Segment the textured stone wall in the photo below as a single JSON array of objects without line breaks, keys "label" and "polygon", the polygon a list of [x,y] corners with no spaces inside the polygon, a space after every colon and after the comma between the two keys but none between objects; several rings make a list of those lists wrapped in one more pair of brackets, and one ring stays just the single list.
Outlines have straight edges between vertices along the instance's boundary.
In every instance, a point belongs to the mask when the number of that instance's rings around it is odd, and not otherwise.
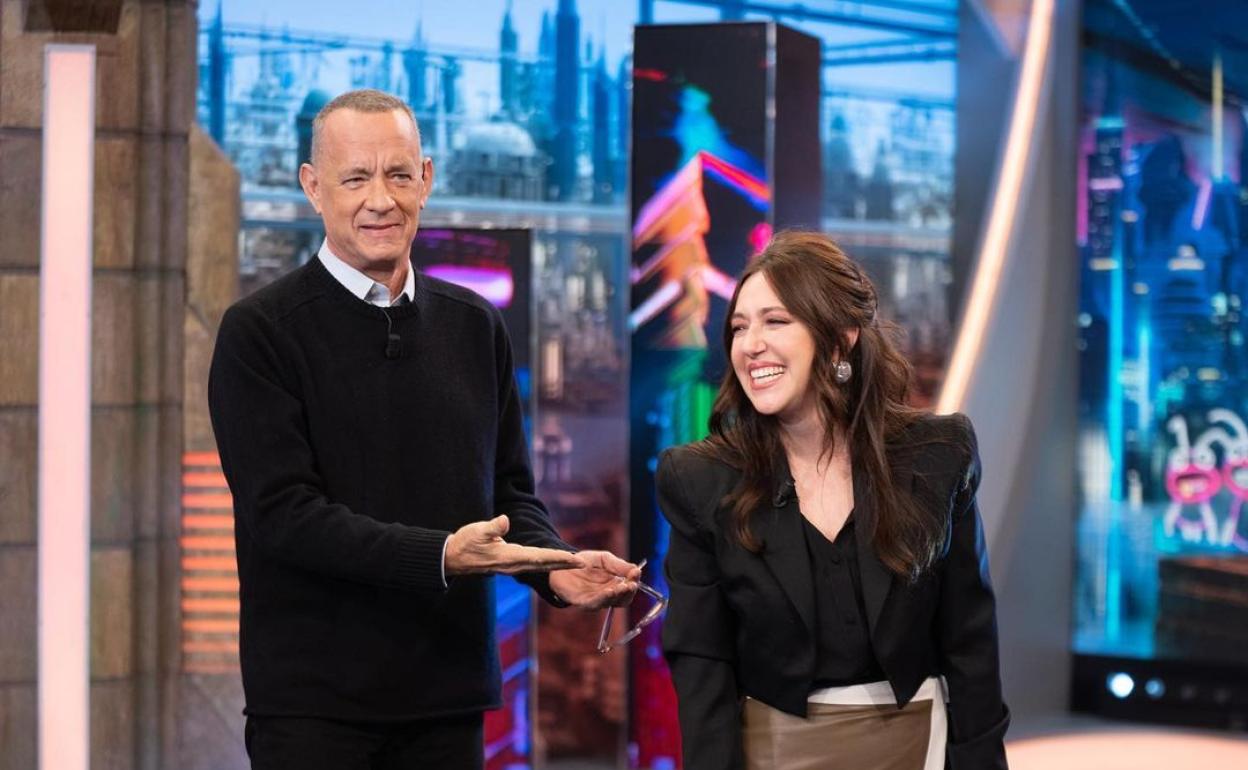
[{"label": "textured stone wall", "polygon": [[36,503],[38,292],[43,47],[51,41],[97,45],[92,391],[91,568],[91,767],[95,770],[171,767],[176,746],[177,564],[182,436],[184,317],[186,301],[188,134],[195,110],[195,2],[122,2],[115,34],[27,32],[23,0],[0,0],[0,285],[0,748],[0,770],[35,768],[36,704]]}]

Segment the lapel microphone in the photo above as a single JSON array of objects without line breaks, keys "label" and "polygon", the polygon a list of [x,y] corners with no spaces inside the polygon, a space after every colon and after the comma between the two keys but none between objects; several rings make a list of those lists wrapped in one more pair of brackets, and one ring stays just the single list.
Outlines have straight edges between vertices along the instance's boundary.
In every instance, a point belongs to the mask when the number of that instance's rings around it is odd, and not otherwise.
[{"label": "lapel microphone", "polygon": [[[392,320],[386,307],[381,308],[387,322],[387,339],[384,351],[385,358],[389,360],[396,360],[402,357],[402,341],[400,335],[393,331],[393,327]],[[411,301],[404,293],[397,304],[401,306]]]},{"label": "lapel microphone", "polygon": [[773,500],[773,506],[777,508],[781,508],[788,504],[795,492],[795,481],[791,478],[781,484]]}]

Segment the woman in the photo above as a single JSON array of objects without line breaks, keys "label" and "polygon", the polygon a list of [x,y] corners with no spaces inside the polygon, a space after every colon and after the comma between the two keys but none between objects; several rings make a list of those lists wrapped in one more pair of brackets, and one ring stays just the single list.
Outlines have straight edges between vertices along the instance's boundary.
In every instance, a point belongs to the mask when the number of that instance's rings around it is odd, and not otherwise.
[{"label": "woman", "polygon": [[672,596],[661,638],[678,696],[686,770],[846,768],[901,770],[1006,768],[1002,739],[1009,720],[1000,692],[994,601],[975,496],[980,474],[974,432],[965,416],[930,416],[906,406],[910,370],[877,317],[877,295],[867,275],[825,235],[792,231],[777,235],[741,277],[729,308],[723,342],[731,364],[714,402],[708,439],[664,452],[657,474],[659,504],[672,529],[665,569]]}]

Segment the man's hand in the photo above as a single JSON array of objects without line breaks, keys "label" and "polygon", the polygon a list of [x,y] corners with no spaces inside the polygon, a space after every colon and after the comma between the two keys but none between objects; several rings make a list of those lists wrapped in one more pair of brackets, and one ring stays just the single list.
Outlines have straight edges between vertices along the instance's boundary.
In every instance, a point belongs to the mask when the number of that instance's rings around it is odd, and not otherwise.
[{"label": "man's hand", "polygon": [[625,606],[631,602],[641,576],[641,568],[605,551],[581,551],[577,554],[585,564],[583,568],[567,570],[551,574],[549,578],[551,589],[566,602],[581,609],[592,610],[608,606]]},{"label": "man's hand", "polygon": [[469,523],[453,533],[448,539],[445,551],[444,566],[446,576],[477,574],[506,574],[513,575],[518,573],[585,568],[586,562],[577,555],[563,550],[524,546],[507,542],[502,539],[509,530],[508,516],[500,515],[489,521]]}]

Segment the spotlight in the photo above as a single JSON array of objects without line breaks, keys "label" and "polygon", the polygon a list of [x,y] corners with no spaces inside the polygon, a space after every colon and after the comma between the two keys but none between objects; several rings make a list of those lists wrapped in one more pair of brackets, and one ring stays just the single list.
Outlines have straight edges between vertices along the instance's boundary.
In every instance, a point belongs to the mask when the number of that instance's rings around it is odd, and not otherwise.
[{"label": "spotlight", "polygon": [[1154,699],[1160,699],[1165,693],[1166,689],[1164,684],[1159,678],[1150,678],[1145,684],[1145,691],[1148,696]]},{"label": "spotlight", "polygon": [[1122,672],[1118,672],[1110,675],[1107,680],[1107,686],[1110,692],[1116,697],[1120,699],[1124,699],[1128,697],[1134,689],[1134,679],[1129,675]]}]

